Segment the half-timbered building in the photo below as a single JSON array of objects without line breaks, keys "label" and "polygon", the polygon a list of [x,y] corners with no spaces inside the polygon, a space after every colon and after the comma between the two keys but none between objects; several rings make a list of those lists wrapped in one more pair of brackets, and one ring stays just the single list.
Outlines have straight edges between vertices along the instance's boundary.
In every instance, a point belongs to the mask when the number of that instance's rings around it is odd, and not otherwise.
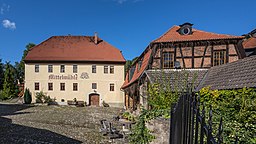
[{"label": "half-timbered building", "polygon": [[125,92],[125,104],[127,108],[137,109],[136,108],[139,103],[144,104],[143,99],[148,96],[146,95],[147,88],[147,84],[151,82],[153,78],[151,77],[156,77],[162,73],[166,73],[165,75],[171,74],[180,69],[186,70],[192,76],[196,73],[200,74],[199,82],[202,78],[209,68],[227,63],[229,63],[245,57],[245,52],[242,46],[242,42],[243,36],[237,36],[222,34],[218,34],[195,29],[192,27],[193,25],[189,23],[185,23],[181,25],[171,27],[168,31],[158,38],[150,43],[144,51],[139,57],[126,74],[126,79],[122,87]]}]

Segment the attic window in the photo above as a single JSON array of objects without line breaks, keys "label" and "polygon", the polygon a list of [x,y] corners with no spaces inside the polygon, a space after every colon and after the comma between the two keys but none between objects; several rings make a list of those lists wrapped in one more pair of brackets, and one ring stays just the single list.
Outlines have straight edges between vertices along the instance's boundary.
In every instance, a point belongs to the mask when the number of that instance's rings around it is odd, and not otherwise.
[{"label": "attic window", "polygon": [[178,29],[179,34],[182,35],[191,35],[192,33],[192,25],[194,24],[189,23],[185,23],[181,25],[180,24],[180,29]]},{"label": "attic window", "polygon": [[190,29],[187,27],[186,27],[182,29],[182,33],[183,35],[187,35],[190,34]]}]

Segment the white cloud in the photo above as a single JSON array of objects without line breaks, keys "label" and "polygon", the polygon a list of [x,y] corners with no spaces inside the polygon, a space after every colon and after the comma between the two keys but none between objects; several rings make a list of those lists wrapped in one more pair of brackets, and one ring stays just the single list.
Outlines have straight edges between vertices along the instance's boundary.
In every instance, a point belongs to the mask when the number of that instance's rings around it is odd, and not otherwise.
[{"label": "white cloud", "polygon": [[9,11],[10,7],[10,5],[4,4],[3,3],[0,9],[0,14],[4,14],[4,13]]},{"label": "white cloud", "polygon": [[3,20],[2,22],[2,25],[6,28],[13,30],[16,29],[16,26],[15,22],[10,22],[12,21],[5,19],[7,20]]}]

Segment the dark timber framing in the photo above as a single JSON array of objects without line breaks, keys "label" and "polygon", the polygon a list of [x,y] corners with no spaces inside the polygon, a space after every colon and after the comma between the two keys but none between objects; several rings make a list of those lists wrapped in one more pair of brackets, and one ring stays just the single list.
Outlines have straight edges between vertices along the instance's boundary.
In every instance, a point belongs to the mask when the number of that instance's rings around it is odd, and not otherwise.
[{"label": "dark timber framing", "polygon": [[192,68],[194,68],[194,43],[192,43],[192,61],[191,59]]},{"label": "dark timber framing", "polygon": [[[217,39],[215,40],[208,40],[186,41],[162,42],[154,42],[150,43],[143,53],[141,54],[139,58],[134,64],[136,67],[136,63],[138,63],[139,59],[143,58],[146,52],[151,49],[152,51],[149,58],[148,63],[144,63],[147,65],[145,70],[152,69],[163,69],[163,52],[169,52],[173,53],[173,62],[178,61],[183,64],[181,68],[184,69],[189,68],[187,69],[194,68],[205,68],[207,69],[212,67],[214,63],[214,51],[218,51],[225,50],[226,52],[225,59],[226,59],[225,63],[227,63],[235,60],[236,57],[240,59],[245,57],[245,52],[244,54],[243,49],[238,43],[241,39],[223,39],[219,40]],[[131,83],[127,86],[123,88],[128,98],[125,99],[126,108],[136,110],[140,100],[140,85],[144,82],[145,76],[137,78],[139,79]],[[235,50],[233,50],[233,44]],[[232,59],[228,59],[232,57]]]},{"label": "dark timber framing", "polygon": [[174,48],[174,62],[175,62],[177,57],[176,56],[177,48],[176,50],[177,46],[173,46]]},{"label": "dark timber framing", "polygon": [[163,48],[162,44],[160,44],[160,68],[163,68],[163,50],[164,46]]},{"label": "dark timber framing", "polygon": [[229,61],[229,44],[226,44],[226,62],[224,63],[228,63]]},{"label": "dark timber framing", "polygon": [[179,48],[182,59],[183,64],[183,68],[186,68],[184,57],[182,51],[181,45],[180,43]]},{"label": "dark timber framing", "polygon": [[213,65],[213,55],[214,49],[214,45],[212,43],[211,48],[211,68]]},{"label": "dark timber framing", "polygon": [[203,68],[204,60],[208,46],[208,42],[204,49],[204,51],[201,63],[201,68]]}]

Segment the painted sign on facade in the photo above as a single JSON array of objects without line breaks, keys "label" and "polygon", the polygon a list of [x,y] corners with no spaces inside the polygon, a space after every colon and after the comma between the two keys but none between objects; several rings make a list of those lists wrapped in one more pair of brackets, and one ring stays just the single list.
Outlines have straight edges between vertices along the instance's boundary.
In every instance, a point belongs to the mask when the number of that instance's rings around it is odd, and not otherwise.
[{"label": "painted sign on facade", "polygon": [[64,75],[56,75],[52,74],[50,75],[49,76],[49,80],[77,80],[77,76],[78,78],[77,74],[71,75],[72,74]]},{"label": "painted sign on facade", "polygon": [[[49,75],[49,80],[78,80],[78,75],[77,74],[71,75],[72,74],[64,75],[58,75],[53,74]],[[89,79],[89,76],[87,72],[83,72],[82,74],[81,72],[80,78],[83,79]]]}]

